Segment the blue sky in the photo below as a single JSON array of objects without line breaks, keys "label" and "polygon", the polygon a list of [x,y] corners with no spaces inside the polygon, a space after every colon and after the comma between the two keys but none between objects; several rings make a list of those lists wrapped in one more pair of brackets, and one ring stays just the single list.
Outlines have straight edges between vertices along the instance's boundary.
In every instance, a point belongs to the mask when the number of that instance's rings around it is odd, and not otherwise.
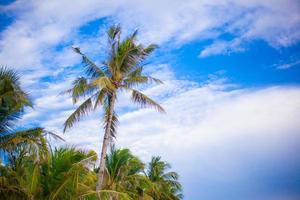
[{"label": "blue sky", "polygon": [[130,103],[128,94],[121,93],[117,105],[120,121],[117,143],[119,147],[127,147],[145,160],[149,160],[151,155],[160,155],[171,163],[174,169],[180,173],[184,188],[185,200],[226,200],[292,200],[300,198],[300,159],[299,155],[300,145],[300,27],[300,5],[298,0],[247,0],[243,1],[233,0],[188,0],[184,1],[176,0],[145,1],[131,0],[126,1],[78,0],[56,0],[48,1],[21,0],[17,1],[0,1],[0,63],[17,69],[22,75],[22,86],[30,92],[35,104],[35,110],[28,110],[20,122],[20,126],[42,126],[62,135],[68,142],[82,148],[99,150],[102,131],[100,120],[101,111],[91,114],[63,136],[61,124],[74,109],[70,98],[58,94],[71,86],[71,81],[82,74],[79,57],[71,50],[71,46],[78,46],[96,62],[101,62],[105,57],[105,31],[111,24],[121,24],[125,35],[139,28],[139,41],[145,43],[157,43],[160,47],[150,58],[146,72],[165,81],[163,85],[152,85],[141,89],[162,104],[168,112],[165,116],[146,109],[140,109]]}]

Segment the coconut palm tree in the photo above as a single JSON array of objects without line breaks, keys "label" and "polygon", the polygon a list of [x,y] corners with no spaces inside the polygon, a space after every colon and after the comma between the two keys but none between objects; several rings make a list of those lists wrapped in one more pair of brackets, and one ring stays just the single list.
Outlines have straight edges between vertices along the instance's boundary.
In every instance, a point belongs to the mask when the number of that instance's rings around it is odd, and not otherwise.
[{"label": "coconut palm tree", "polygon": [[183,198],[183,196],[181,192],[182,191],[182,187],[180,183],[178,181],[178,175],[177,173],[172,171],[167,171],[169,170],[171,166],[167,163],[161,160],[161,157],[152,157],[151,161],[149,163],[146,172],[145,170],[145,174],[152,183],[152,187],[146,192],[155,200],[179,200]]},{"label": "coconut palm tree", "polygon": [[153,50],[154,50],[158,47],[152,44],[147,46],[145,46],[136,42],[137,31],[123,40],[120,39],[121,31],[120,26],[113,26],[107,31],[108,39],[109,53],[106,61],[100,66],[95,63],[84,54],[83,54],[79,48],[74,48],[75,52],[82,56],[83,62],[85,65],[85,77],[80,77],[73,82],[73,87],[68,91],[72,97],[73,103],[78,102],[82,97],[84,100],[68,118],[64,124],[64,132],[71,127],[85,115],[90,111],[102,105],[104,109],[104,134],[101,152],[97,186],[97,190],[100,190],[103,184],[103,180],[105,169],[105,161],[107,150],[111,140],[116,136],[116,128],[118,121],[115,111],[115,106],[119,90],[120,91],[127,91],[131,92],[131,97],[132,101],[144,107],[146,106],[155,108],[157,111],[164,112],[164,109],[156,102],[141,92],[136,89],[136,86],[152,82],[158,83],[162,83],[160,80],[143,74],[144,65],[145,60]]}]

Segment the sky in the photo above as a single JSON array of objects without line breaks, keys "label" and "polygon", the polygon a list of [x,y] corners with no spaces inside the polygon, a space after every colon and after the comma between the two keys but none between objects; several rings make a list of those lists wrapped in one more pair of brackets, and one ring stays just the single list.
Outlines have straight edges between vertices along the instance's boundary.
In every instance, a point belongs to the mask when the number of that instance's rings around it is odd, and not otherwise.
[{"label": "sky", "polygon": [[72,51],[71,46],[77,46],[98,64],[106,58],[106,29],[112,25],[121,24],[124,36],[135,30],[139,30],[138,41],[145,44],[156,43],[160,48],[150,57],[146,72],[164,81],[163,85],[150,85],[141,89],[161,104],[168,113],[161,114],[149,109],[141,109],[130,103],[128,94],[120,92],[116,108],[120,121],[116,143],[118,147],[129,148],[146,162],[153,155],[160,155],[172,165],[172,169],[178,172],[183,183],[185,200],[293,200],[300,199],[300,59],[300,2],[296,0],[169,0],[109,0],[48,0],[43,1],[27,0],[0,0],[0,64],[16,69],[21,75],[22,87],[30,93],[34,103],[34,109],[27,109],[23,117],[18,123],[18,127],[28,127],[41,126],[62,136],[67,142],[59,145],[76,145],[78,148],[100,150],[102,137],[101,110],[92,113],[64,134],[62,132],[64,122],[68,116],[76,107],[68,96],[58,95],[70,87],[72,81],[83,73],[80,57]]}]

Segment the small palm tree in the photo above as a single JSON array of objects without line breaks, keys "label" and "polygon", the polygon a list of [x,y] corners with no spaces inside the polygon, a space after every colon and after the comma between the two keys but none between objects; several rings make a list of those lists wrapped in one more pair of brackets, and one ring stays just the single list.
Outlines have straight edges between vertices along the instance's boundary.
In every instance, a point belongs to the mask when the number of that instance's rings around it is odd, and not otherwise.
[{"label": "small palm tree", "polygon": [[97,154],[93,151],[87,151],[79,150],[75,148],[71,147],[63,147],[54,150],[51,154],[51,162],[43,167],[43,171],[45,175],[43,178],[42,184],[44,189],[44,193],[43,196],[52,199],[90,199],[87,197],[81,197],[94,190],[96,182],[96,173],[89,169],[92,168],[94,164],[97,159]]},{"label": "small palm tree", "polygon": [[160,80],[143,74],[144,62],[149,55],[157,46],[152,44],[146,47],[141,44],[136,44],[137,31],[123,40],[120,39],[121,29],[119,26],[113,26],[108,31],[109,53],[107,60],[103,64],[102,66],[98,66],[93,62],[86,55],[81,52],[79,48],[74,48],[74,51],[82,56],[83,62],[85,66],[86,77],[80,77],[73,82],[73,87],[68,91],[72,97],[73,103],[77,103],[80,98],[84,98],[83,102],[69,117],[64,124],[64,132],[71,127],[84,115],[101,105],[104,107],[104,135],[100,159],[99,171],[97,185],[97,192],[102,187],[105,168],[105,160],[108,147],[112,138],[116,136],[116,128],[118,121],[114,108],[119,91],[127,91],[131,92],[131,97],[132,101],[144,107],[146,106],[153,107],[160,112],[164,112],[164,109],[160,105],[150,98],[136,89],[135,87],[143,84],[153,82],[158,83],[162,83]]},{"label": "small palm tree", "polygon": [[151,161],[149,162],[148,167],[145,173],[145,174],[152,183],[152,187],[146,192],[155,200],[163,200],[167,199],[174,200],[179,200],[183,198],[183,196],[181,192],[182,191],[182,187],[180,183],[178,181],[178,175],[176,172],[168,171],[170,169],[170,165],[166,162],[162,161],[160,157],[152,157]]},{"label": "small palm tree", "polygon": [[124,194],[129,197],[136,200],[139,194],[139,189],[142,185],[145,178],[142,173],[144,169],[144,165],[137,156],[132,155],[129,149],[115,149],[113,145],[110,151],[106,158],[106,173],[103,188],[107,190],[115,192],[111,194],[111,199],[117,199],[117,195]]}]

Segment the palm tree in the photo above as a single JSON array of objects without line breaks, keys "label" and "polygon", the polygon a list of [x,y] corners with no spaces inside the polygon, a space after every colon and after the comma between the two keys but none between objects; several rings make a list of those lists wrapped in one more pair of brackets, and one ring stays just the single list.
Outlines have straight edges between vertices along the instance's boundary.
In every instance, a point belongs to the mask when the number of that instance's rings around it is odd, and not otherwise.
[{"label": "palm tree", "polygon": [[[37,159],[28,148],[19,148],[15,152],[15,157],[13,161],[9,161],[5,166],[0,165],[0,199],[16,200],[21,199],[29,200],[34,199],[45,199],[49,200],[60,199],[97,199],[97,196],[85,196],[95,189],[96,181],[96,174],[90,169],[94,164],[97,158],[95,151],[84,151],[76,149],[72,147],[63,147],[50,151],[48,145],[47,147],[50,156],[46,159],[42,158]],[[25,145],[21,147],[27,147]]]},{"label": "palm tree", "polygon": [[42,189],[39,185],[40,170],[40,166],[50,161],[50,154],[48,145],[46,137],[47,132],[40,128],[36,128],[23,131],[19,131],[15,132],[5,135],[0,138],[0,150],[4,153],[5,163],[4,165],[0,167],[0,187],[1,185],[0,194],[0,198],[13,200],[16,199],[31,199],[35,198]]},{"label": "palm tree", "polygon": [[33,199],[37,198],[40,193],[43,189],[39,183],[41,174],[40,166],[48,162],[49,160],[49,152],[47,147],[42,148],[42,152],[40,151],[36,152],[35,149],[31,149],[32,146],[26,143],[22,143],[24,144],[16,146],[13,151],[9,151],[7,154],[8,159],[6,161],[4,166],[1,166],[1,170],[0,177],[2,180],[0,184],[1,185],[0,194],[0,198],[7,199]]},{"label": "palm tree", "polygon": [[112,146],[106,158],[106,173],[104,179],[103,187],[100,193],[105,194],[101,196],[101,199],[105,199],[114,200],[122,197],[125,199],[152,200],[179,200],[183,197],[181,193],[182,188],[178,180],[178,174],[175,172],[169,171],[170,166],[167,162],[162,161],[160,157],[153,157],[149,163],[147,169],[145,169],[145,165],[139,158],[135,156],[127,149],[116,149]]},{"label": "palm tree", "polygon": [[[21,89],[19,80],[19,76],[16,71],[9,69],[6,67],[0,67],[0,154],[5,162],[3,166],[1,163],[0,170],[0,183],[1,187],[0,194],[1,198],[7,199],[25,199],[33,194],[36,188],[35,185],[36,181],[35,176],[38,171],[37,169],[39,164],[48,160],[49,156],[48,146],[46,138],[46,134],[56,138],[63,139],[53,133],[49,132],[42,128],[33,128],[25,130],[20,130],[16,131],[15,125],[15,121],[20,118],[25,106],[32,106],[28,94]],[[24,181],[18,174],[22,174],[27,170],[34,174]],[[22,183],[30,188],[19,187],[19,183]],[[9,195],[4,198],[3,195]]]},{"label": "palm tree", "polygon": [[153,44],[145,47],[141,44],[136,44],[137,31],[123,40],[120,39],[121,31],[120,26],[113,26],[108,31],[109,56],[102,66],[98,66],[85,55],[81,51],[79,48],[74,48],[74,51],[82,56],[83,62],[85,66],[86,77],[80,77],[73,82],[73,87],[68,91],[72,97],[73,103],[77,103],[81,98],[85,98],[83,102],[69,117],[64,124],[64,132],[71,127],[83,116],[100,105],[102,105],[104,109],[104,135],[101,152],[99,170],[97,184],[97,192],[102,188],[105,169],[105,161],[107,150],[111,140],[116,136],[116,128],[118,121],[114,108],[119,91],[127,91],[131,92],[131,98],[134,103],[137,103],[143,107],[147,106],[155,108],[158,112],[164,112],[164,109],[156,102],[135,88],[137,86],[147,83],[153,82],[158,83],[162,83],[160,80],[143,74],[144,62],[151,52],[157,48],[157,46]]},{"label": "palm tree", "polygon": [[170,169],[170,165],[166,162],[162,161],[160,157],[152,157],[151,161],[149,163],[146,171],[145,174],[152,183],[153,187],[148,190],[147,193],[155,200],[179,200],[183,198],[183,196],[181,192],[182,191],[182,187],[180,183],[178,181],[178,175],[177,173],[172,171],[167,171]]},{"label": "palm tree", "polygon": [[24,107],[28,106],[32,107],[32,104],[30,100],[29,96],[21,87],[20,78],[19,74],[15,71],[6,67],[1,66],[0,69],[0,150],[7,152],[13,152],[15,148],[25,143],[30,144],[32,148],[38,149],[43,149],[45,146],[45,136],[50,135],[57,139],[62,139],[57,135],[48,131],[43,128],[33,128],[25,130],[21,130],[15,131],[15,123],[17,119],[19,119],[24,110]]},{"label": "palm tree", "polygon": [[6,134],[7,132],[11,130],[13,126],[13,122],[20,117],[20,115],[23,111],[24,106],[32,106],[31,102],[27,93],[22,90],[20,86],[19,76],[17,72],[13,70],[3,66],[1,66],[0,69],[0,135]]},{"label": "palm tree", "polygon": [[62,147],[52,151],[51,155],[51,161],[48,165],[44,166],[43,171],[45,175],[42,184],[43,184],[44,192],[43,196],[49,199],[88,199],[88,197],[84,198],[78,198],[94,190],[96,182],[96,175],[91,169],[97,159],[97,154],[93,151],[85,151],[77,149],[73,147]]},{"label": "palm tree", "polygon": [[106,171],[103,188],[110,191],[114,191],[111,196],[111,200],[121,194],[125,194],[129,197],[136,200],[139,194],[139,189],[143,184],[145,178],[142,173],[144,169],[144,165],[137,156],[132,155],[129,149],[116,149],[112,146],[109,153],[106,158]]}]

